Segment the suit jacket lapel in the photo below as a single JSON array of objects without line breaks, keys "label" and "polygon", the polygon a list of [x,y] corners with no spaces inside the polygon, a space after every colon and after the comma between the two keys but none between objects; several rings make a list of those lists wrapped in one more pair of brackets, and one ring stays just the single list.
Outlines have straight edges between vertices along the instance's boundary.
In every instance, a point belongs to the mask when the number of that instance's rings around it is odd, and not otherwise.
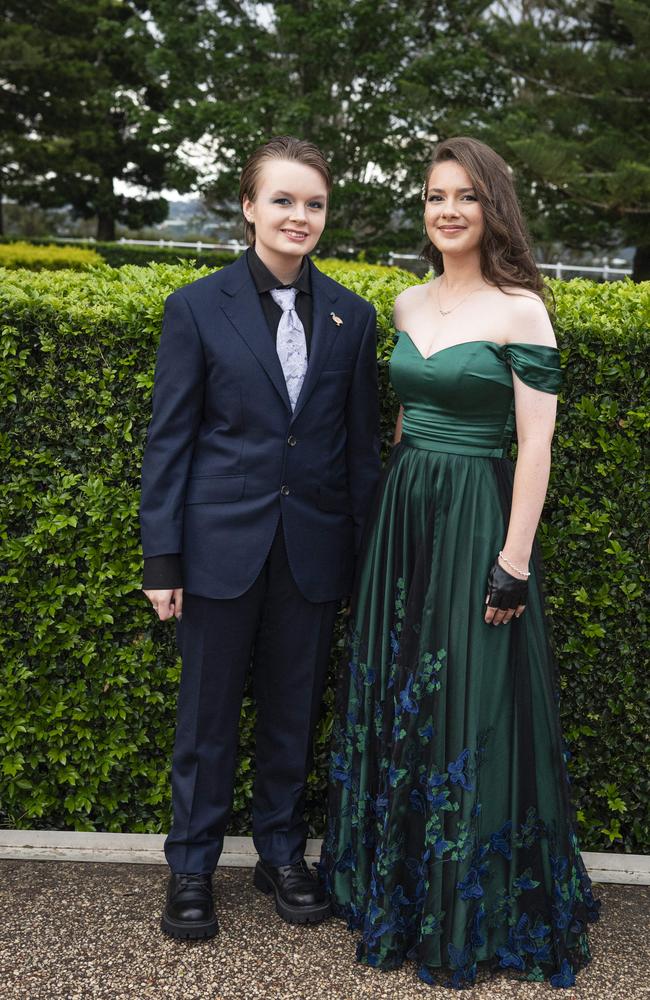
[{"label": "suit jacket lapel", "polygon": [[340,329],[331,319],[332,305],[338,297],[336,286],[329,282],[316,268],[310,260],[311,282],[313,305],[313,323],[311,347],[308,367],[300,394],[297,401],[293,417],[296,418],[307,401],[317,382],[321,371],[330,353]]},{"label": "suit jacket lapel", "polygon": [[273,338],[270,334],[254,283],[244,256],[228,267],[228,279],[221,288],[225,293],[221,306],[224,312],[266,373],[290,412],[291,408],[286,387],[286,383]]}]

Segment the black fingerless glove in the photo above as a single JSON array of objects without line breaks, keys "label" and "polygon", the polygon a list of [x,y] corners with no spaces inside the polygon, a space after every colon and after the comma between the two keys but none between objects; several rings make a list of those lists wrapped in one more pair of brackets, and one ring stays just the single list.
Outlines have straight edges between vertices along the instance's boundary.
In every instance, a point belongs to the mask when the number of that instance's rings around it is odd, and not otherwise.
[{"label": "black fingerless glove", "polygon": [[515,609],[519,606],[527,604],[528,588],[528,580],[521,580],[511,575],[500,566],[497,558],[490,571],[488,577],[488,606],[502,610]]}]

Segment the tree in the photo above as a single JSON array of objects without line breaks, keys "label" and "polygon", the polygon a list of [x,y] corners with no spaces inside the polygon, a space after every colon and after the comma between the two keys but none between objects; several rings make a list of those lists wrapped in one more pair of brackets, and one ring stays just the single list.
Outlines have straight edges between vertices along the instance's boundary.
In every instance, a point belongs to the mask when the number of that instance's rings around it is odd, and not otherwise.
[{"label": "tree", "polygon": [[331,249],[400,247],[417,245],[421,213],[419,194],[423,170],[435,141],[456,134],[473,134],[490,141],[516,169],[519,191],[537,241],[589,248],[618,246],[623,239],[637,243],[637,273],[643,257],[650,171],[647,167],[648,125],[643,113],[650,69],[644,59],[649,28],[641,0],[594,0],[577,6],[568,0],[504,0],[500,6],[480,0],[412,0],[299,0],[260,4],[234,0],[210,0],[195,3],[194,73],[199,99],[182,111],[195,134],[204,134],[212,168],[203,189],[213,208],[235,216],[238,172],[253,147],[275,133],[289,132],[313,139],[329,157],[336,179],[330,223],[324,235]]},{"label": "tree", "polygon": [[30,124],[38,110],[38,103],[34,94],[26,83],[37,70],[40,63],[40,53],[34,46],[26,28],[6,25],[0,37],[0,234],[4,232],[3,195],[14,191],[20,184],[26,153],[30,146],[29,137]]},{"label": "tree", "polygon": [[519,4],[508,2],[500,15],[491,22],[487,44],[496,63],[508,67],[515,79],[513,100],[494,114],[483,130],[487,137],[523,175],[529,204],[534,207],[537,233],[573,246],[606,247],[626,241],[635,246],[634,278],[650,278],[650,166],[650,120],[647,113],[647,95],[650,88],[649,38],[650,26],[646,4],[640,0],[596,0],[578,5],[565,0],[554,0],[541,4],[524,0]]},{"label": "tree", "polygon": [[[112,238],[116,221],[138,227],[163,219],[166,209],[160,188],[187,190],[198,173],[208,204],[227,219],[239,216],[236,198],[239,171],[253,148],[273,135],[287,132],[316,141],[330,160],[336,180],[323,250],[412,248],[420,243],[422,175],[435,141],[460,133],[486,138],[515,169],[519,191],[537,244],[606,249],[627,241],[636,246],[635,273],[639,277],[650,269],[647,227],[650,184],[648,121],[643,104],[650,80],[645,0],[594,0],[578,5],[566,0],[411,0],[268,0],[44,0],[25,16],[18,0],[4,0],[5,21],[0,50],[0,194],[48,208],[68,204],[81,217],[98,216],[98,237]],[[142,193],[125,195],[125,184]]]},{"label": "tree", "polygon": [[[0,83],[0,129],[5,140],[5,153],[0,161],[1,189],[21,202],[51,207],[69,204],[76,215],[86,218],[97,216],[97,239],[114,240],[116,221],[135,226],[160,222],[166,217],[166,202],[158,194],[164,186],[188,189],[194,172],[175,156],[181,137],[165,115],[174,99],[157,71],[155,56],[164,44],[148,11],[150,5],[130,0],[46,0],[30,8],[27,22],[24,3],[6,0]],[[142,194],[132,196],[115,189],[117,181],[140,189]]]},{"label": "tree", "polygon": [[214,166],[203,187],[210,205],[222,213],[235,214],[239,171],[253,148],[275,134],[290,133],[315,141],[329,158],[335,177],[330,219],[322,244],[327,249],[411,248],[420,239],[421,211],[419,200],[423,172],[439,126],[451,109],[456,120],[460,106],[489,107],[494,66],[484,57],[471,78],[456,87],[453,98],[448,95],[449,82],[440,66],[459,75],[448,52],[461,53],[462,20],[476,17],[489,3],[464,0],[446,3],[417,0],[405,5],[401,0],[296,0],[292,3],[249,4],[232,0],[217,0],[202,5],[201,48],[193,66],[204,82],[204,95],[193,110],[193,129],[206,135],[206,152]]}]

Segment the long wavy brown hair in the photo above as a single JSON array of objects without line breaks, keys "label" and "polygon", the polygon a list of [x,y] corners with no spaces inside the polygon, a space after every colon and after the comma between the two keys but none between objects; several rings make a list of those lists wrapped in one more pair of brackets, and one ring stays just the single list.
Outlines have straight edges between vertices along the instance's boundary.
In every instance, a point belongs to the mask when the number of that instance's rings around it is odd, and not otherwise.
[{"label": "long wavy brown hair", "polygon": [[[485,281],[503,290],[510,286],[533,291],[547,303],[548,293],[534,260],[529,236],[517,198],[510,171],[502,157],[486,144],[470,137],[454,137],[439,143],[426,172],[423,194],[426,199],[430,177],[435,166],[444,161],[455,160],[467,171],[483,210],[484,228],[480,249],[480,263],[482,275]],[[431,263],[438,274],[444,273],[443,255],[428,238],[421,257]]]}]

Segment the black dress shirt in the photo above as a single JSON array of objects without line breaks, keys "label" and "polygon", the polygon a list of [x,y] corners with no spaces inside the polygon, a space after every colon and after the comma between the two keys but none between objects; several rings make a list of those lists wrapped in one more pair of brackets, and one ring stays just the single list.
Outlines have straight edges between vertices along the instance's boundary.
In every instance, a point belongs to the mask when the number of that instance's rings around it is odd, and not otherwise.
[{"label": "black dress shirt", "polygon": [[[270,271],[251,247],[247,251],[247,261],[260,301],[270,333],[275,339],[283,309],[270,296],[271,289],[295,287],[297,291],[295,309],[304,327],[308,357],[310,352],[313,326],[313,315],[310,271],[308,258],[304,257],[301,269],[295,281],[290,285],[283,285]],[[143,590],[159,590],[174,589],[182,587],[181,555],[174,553],[150,557],[144,560]]]},{"label": "black dress shirt", "polygon": [[308,257],[303,258],[303,263],[300,271],[295,281],[289,285],[282,284],[266,266],[252,247],[247,250],[247,261],[252,278],[257,290],[269,329],[275,340],[282,312],[281,308],[273,299],[269,293],[272,289],[293,287],[297,289],[296,302],[296,311],[304,327],[308,357],[310,352],[313,324],[311,283]]}]

